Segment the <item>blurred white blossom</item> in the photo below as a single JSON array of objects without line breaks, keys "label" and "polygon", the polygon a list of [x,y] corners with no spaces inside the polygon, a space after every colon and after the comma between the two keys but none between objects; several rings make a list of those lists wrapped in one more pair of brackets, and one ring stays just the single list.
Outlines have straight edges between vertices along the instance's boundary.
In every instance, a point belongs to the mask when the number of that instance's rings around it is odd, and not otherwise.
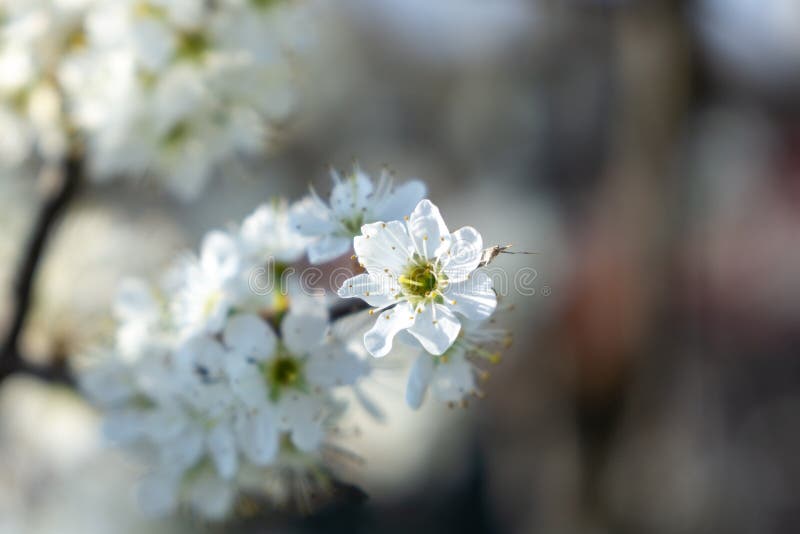
[{"label": "blurred white blossom", "polygon": [[65,115],[69,106],[58,81],[61,65],[86,55],[86,44],[82,24],[85,13],[95,4],[94,0],[2,0],[0,4],[0,129],[4,133],[0,138],[0,165],[17,166],[34,155],[47,160],[58,160],[68,149],[69,126]]},{"label": "blurred white blossom", "polygon": [[[205,517],[216,519],[227,516],[243,484],[267,499],[275,487],[251,487],[254,479],[280,484],[286,461],[297,475],[325,479],[328,466],[321,461],[347,404],[336,393],[342,388],[354,388],[369,372],[368,359],[330,329],[326,299],[304,294],[299,288],[281,283],[271,289],[274,298],[252,299],[240,283],[254,267],[274,264],[275,257],[297,257],[296,244],[284,238],[291,233],[284,203],[262,206],[241,226],[242,234],[213,230],[205,236],[199,257],[188,256],[158,284],[126,279],[120,286],[114,309],[118,327],[114,345],[94,353],[94,361],[81,373],[81,383],[88,396],[104,409],[106,435],[143,455],[151,470],[139,488],[143,509],[159,515],[186,505]],[[273,230],[259,236],[258,247],[253,247],[251,218]]]},{"label": "blurred white blossom", "polygon": [[330,172],[334,184],[330,197],[329,204],[324,202],[313,189],[310,195],[298,202],[292,207],[291,218],[292,222],[300,233],[314,239],[308,248],[309,261],[313,264],[324,263],[343,255],[352,249],[353,237],[358,235],[363,224],[377,221],[398,219],[409,212],[425,195],[426,189],[425,184],[418,180],[412,180],[395,188],[389,172],[384,168],[376,185],[357,165],[352,173],[343,179],[334,168]]},{"label": "blurred white blossom", "polygon": [[293,105],[293,69],[288,58],[309,40],[309,19],[302,3],[286,1],[254,2],[238,0],[207,2],[200,0],[121,0],[110,2],[92,0],[3,0],[0,4],[0,125],[5,133],[0,140],[0,162],[15,166],[35,155],[54,161],[80,145],[85,149],[92,180],[104,180],[120,178],[156,180],[181,199],[194,199],[214,173],[235,157],[263,155],[270,145],[272,128],[287,116]]}]

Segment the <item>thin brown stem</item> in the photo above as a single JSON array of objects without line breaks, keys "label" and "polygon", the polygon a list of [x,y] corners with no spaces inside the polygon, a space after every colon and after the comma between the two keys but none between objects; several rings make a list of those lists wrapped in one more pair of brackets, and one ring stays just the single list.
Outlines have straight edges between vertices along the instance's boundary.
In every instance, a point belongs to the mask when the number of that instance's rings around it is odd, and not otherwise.
[{"label": "thin brown stem", "polygon": [[23,359],[19,350],[19,339],[25,326],[30,310],[34,286],[42,258],[57,222],[78,190],[82,174],[83,164],[81,156],[71,155],[65,159],[53,186],[46,194],[30,233],[14,276],[11,298],[10,324],[2,339],[2,348],[0,348],[0,383],[11,374],[19,372],[35,375],[50,381],[71,382],[68,371],[64,362],[58,362],[46,367],[33,366]]}]

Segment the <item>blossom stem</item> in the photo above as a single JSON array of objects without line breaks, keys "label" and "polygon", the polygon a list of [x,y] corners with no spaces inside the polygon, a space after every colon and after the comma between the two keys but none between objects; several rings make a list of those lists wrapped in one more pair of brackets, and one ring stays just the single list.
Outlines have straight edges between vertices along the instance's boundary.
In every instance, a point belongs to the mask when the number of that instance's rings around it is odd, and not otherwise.
[{"label": "blossom stem", "polygon": [[360,312],[369,309],[370,307],[365,301],[352,299],[354,300],[343,300],[338,302],[330,308],[330,321],[333,322],[346,316]]},{"label": "blossom stem", "polygon": [[13,282],[10,321],[8,328],[2,338],[2,348],[0,348],[0,383],[11,374],[19,372],[34,375],[46,380],[70,384],[72,381],[64,362],[57,362],[45,367],[34,366],[23,359],[19,350],[19,338],[24,328],[30,309],[33,289],[42,258],[57,222],[71,201],[76,195],[82,176],[83,163],[81,155],[69,155],[64,160],[53,185],[45,194],[39,211],[30,233],[15,273]]}]

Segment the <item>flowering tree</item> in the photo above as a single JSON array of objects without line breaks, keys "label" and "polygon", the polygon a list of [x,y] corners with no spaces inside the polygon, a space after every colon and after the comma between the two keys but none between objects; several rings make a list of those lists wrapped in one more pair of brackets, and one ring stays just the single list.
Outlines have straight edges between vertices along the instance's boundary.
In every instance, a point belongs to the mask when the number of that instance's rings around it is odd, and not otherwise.
[{"label": "flowering tree", "polygon": [[[142,458],[150,470],[140,489],[142,507],[153,514],[166,514],[183,505],[212,520],[226,517],[243,493],[278,503],[302,497],[285,491],[288,480],[303,480],[303,486],[325,490],[335,485],[336,433],[353,401],[379,418],[381,400],[370,398],[360,386],[371,375],[373,359],[387,356],[398,341],[418,352],[408,378],[406,400],[413,409],[421,406],[429,389],[437,401],[455,404],[480,393],[476,380],[484,362],[495,363],[510,336],[491,322],[498,305],[492,279],[483,268],[500,249],[485,249],[480,232],[469,226],[451,232],[420,180],[396,184],[385,170],[376,182],[357,166],[344,176],[332,170],[333,185],[328,202],[315,192],[291,204],[283,199],[261,205],[237,227],[208,231],[197,254],[184,254],[157,280],[130,279],[122,282],[113,311],[117,324],[114,342],[96,349],[76,379],[83,392],[104,411],[106,435]],[[91,181],[125,178],[152,180],[187,202],[198,194],[215,170],[240,156],[264,152],[272,124],[288,112],[291,103],[289,49],[295,49],[300,7],[281,1],[101,0],[4,1],[0,50],[0,124],[15,135],[0,140],[0,155],[8,165],[35,159],[62,172],[60,185],[45,202],[20,269],[15,319],[5,341],[0,378],[20,370],[72,382],[71,371],[32,367],[18,355],[17,338],[23,325],[36,268],[52,224],[84,177]],[[352,254],[347,274],[315,287],[289,275],[305,267],[330,264]]]}]

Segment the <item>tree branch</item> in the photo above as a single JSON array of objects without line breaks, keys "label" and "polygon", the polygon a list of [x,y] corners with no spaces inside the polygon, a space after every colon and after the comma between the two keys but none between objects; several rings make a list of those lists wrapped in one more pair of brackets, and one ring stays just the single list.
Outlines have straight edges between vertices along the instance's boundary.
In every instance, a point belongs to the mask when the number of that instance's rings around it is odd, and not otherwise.
[{"label": "tree branch", "polygon": [[370,307],[365,301],[352,299],[343,299],[332,306],[329,311],[329,318],[331,322],[335,321],[349,315],[354,314],[369,309]]},{"label": "tree branch", "polygon": [[21,356],[18,345],[20,337],[29,314],[33,289],[41,261],[56,223],[77,191],[81,180],[83,164],[81,156],[71,154],[64,161],[53,187],[46,193],[14,275],[11,302],[10,324],[2,340],[0,351],[0,383],[12,373],[21,372],[31,374],[47,380],[70,383],[71,381],[65,362],[57,362],[47,367],[40,367],[27,363]]}]

